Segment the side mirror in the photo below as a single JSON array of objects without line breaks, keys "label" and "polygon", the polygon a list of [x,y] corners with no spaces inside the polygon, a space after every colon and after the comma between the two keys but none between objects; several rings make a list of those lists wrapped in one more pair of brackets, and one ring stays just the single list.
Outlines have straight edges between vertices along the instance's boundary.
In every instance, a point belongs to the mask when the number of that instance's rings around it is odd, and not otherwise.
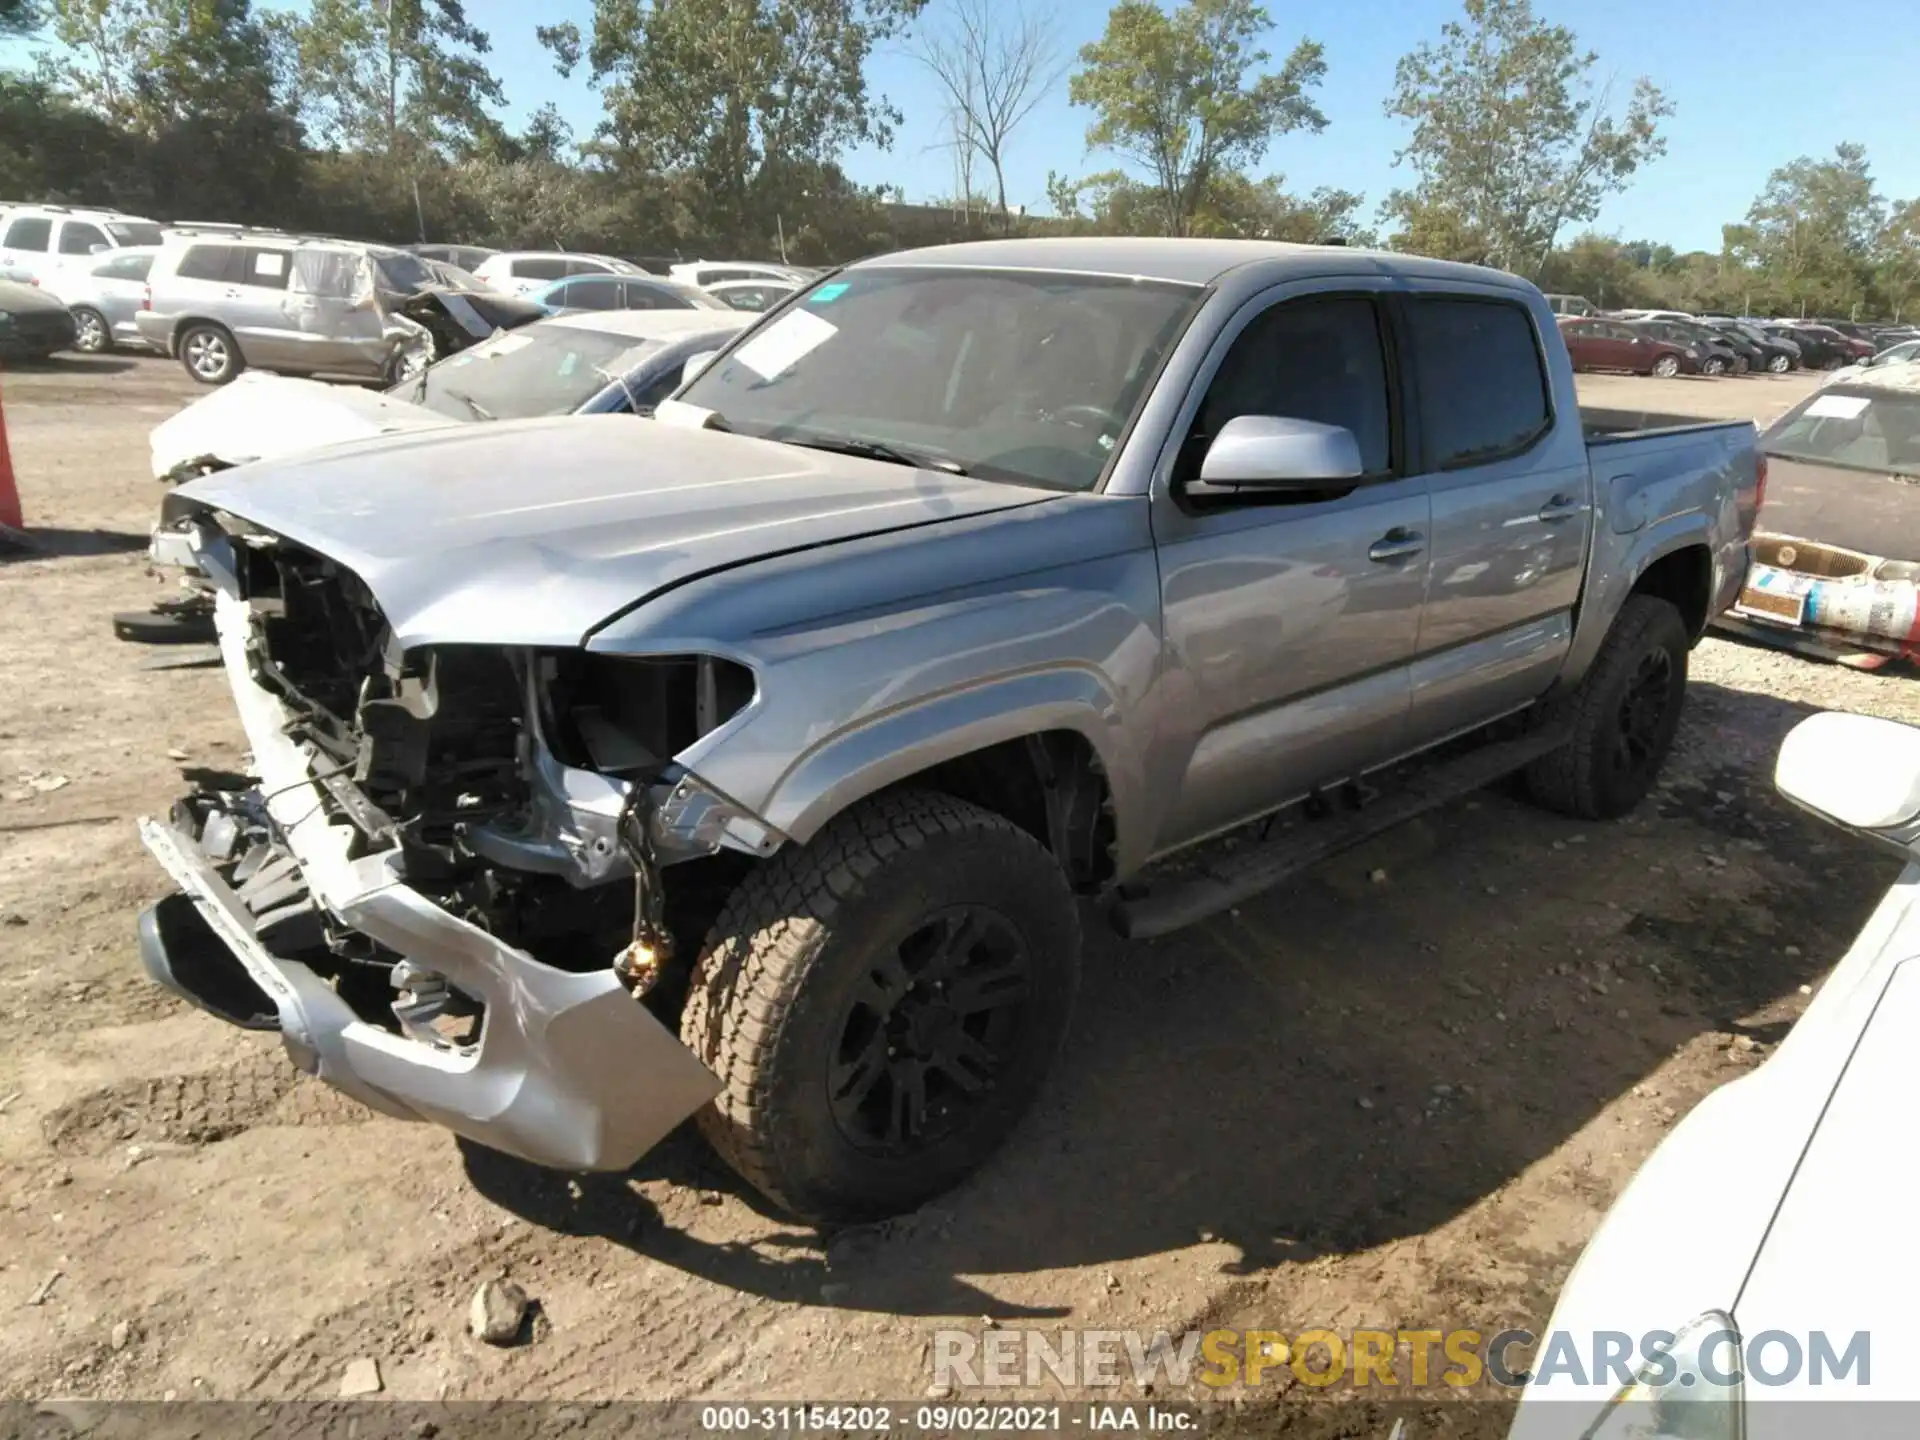
[{"label": "side mirror", "polygon": [[1775,769],[1775,786],[1788,800],[1840,826],[1864,833],[1903,853],[1920,835],[1920,729],[1877,717],[1837,712],[1815,714],[1797,725],[1782,743]]},{"label": "side mirror", "polygon": [[1323,488],[1357,480],[1365,473],[1358,443],[1352,432],[1343,427],[1287,417],[1244,415],[1231,418],[1214,437],[1201,463],[1198,480],[1208,486],[1270,490]]},{"label": "side mirror", "polygon": [[110,247],[105,244],[99,243],[94,243],[89,245],[89,255],[95,255],[106,252]]},{"label": "side mirror", "polygon": [[709,366],[718,355],[719,351],[709,351],[693,354],[684,364],[681,377],[681,384],[688,383]]}]

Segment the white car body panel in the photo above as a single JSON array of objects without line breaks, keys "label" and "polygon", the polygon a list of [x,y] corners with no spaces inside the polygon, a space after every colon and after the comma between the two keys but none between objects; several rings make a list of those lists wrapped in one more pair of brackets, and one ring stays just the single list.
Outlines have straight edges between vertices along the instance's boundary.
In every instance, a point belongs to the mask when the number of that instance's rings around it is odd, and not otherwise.
[{"label": "white car body panel", "polygon": [[163,480],[205,459],[232,466],[357,439],[451,427],[459,422],[433,411],[373,390],[248,370],[226,386],[210,392],[154,428],[149,439],[153,477]]},{"label": "white car body panel", "polygon": [[[1789,1383],[1746,1386],[1746,1435],[1807,1434],[1808,1421],[1777,1401],[1875,1402],[1920,1400],[1920,1315],[1912,1301],[1920,1262],[1911,1216],[1920,1165],[1911,1146],[1914,1036],[1920,1019],[1920,857],[1910,861],[1775,1054],[1757,1070],[1709,1095],[1667,1136],[1608,1213],[1563,1287],[1546,1333],[1568,1332],[1580,1356],[1591,1355],[1595,1332],[1675,1331],[1710,1309],[1730,1314],[1744,1340],[1777,1330],[1808,1346],[1812,1332],[1824,1331],[1833,1354],[1843,1355],[1857,1332],[1868,1332],[1871,1364],[1864,1387],[1857,1372],[1816,1385],[1806,1363]],[[1860,716],[1824,714],[1805,721],[1783,743],[1777,776],[1789,797],[1818,795],[1821,810],[1891,827],[1913,822],[1920,732]],[[1557,1379],[1524,1395],[1511,1433],[1526,1440],[1582,1436],[1618,1387],[1611,1378],[1582,1386]],[[1860,792],[1877,779],[1882,801],[1870,806]],[[1777,1369],[1784,1354],[1776,1345],[1766,1355]]]}]

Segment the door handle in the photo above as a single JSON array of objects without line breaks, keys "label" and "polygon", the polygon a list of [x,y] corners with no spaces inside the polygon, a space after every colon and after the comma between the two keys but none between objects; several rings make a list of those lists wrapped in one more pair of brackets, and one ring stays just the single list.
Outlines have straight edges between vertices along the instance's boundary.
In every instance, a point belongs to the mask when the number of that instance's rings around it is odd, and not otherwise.
[{"label": "door handle", "polygon": [[1582,513],[1586,507],[1577,497],[1556,493],[1538,512],[1538,519],[1544,522],[1552,523],[1572,518]]},{"label": "door handle", "polygon": [[1375,562],[1386,563],[1418,555],[1424,551],[1424,537],[1418,532],[1401,527],[1395,527],[1369,547],[1368,558]]}]

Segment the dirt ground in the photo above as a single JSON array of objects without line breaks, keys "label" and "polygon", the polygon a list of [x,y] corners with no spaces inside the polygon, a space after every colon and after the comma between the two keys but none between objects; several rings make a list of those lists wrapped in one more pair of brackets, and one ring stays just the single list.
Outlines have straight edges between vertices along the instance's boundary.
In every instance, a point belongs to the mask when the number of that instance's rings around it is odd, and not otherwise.
[{"label": "dirt ground", "polygon": [[[135,837],[133,817],[163,810],[197,771],[239,768],[244,746],[217,670],[143,670],[152,653],[111,638],[108,616],[162,594],[141,550],[159,490],[146,476],[146,431],[193,392],[177,365],[116,357],[7,374],[0,388],[28,519],[51,553],[0,563],[0,1398],[334,1397],[350,1361],[373,1358],[390,1397],[920,1399],[933,1330],[983,1325],[1181,1330],[1190,1326],[1539,1327],[1566,1271],[1606,1206],[1680,1113],[1766,1056],[1854,934],[1897,866],[1788,808],[1770,789],[1772,755],[1788,727],[1820,707],[1920,719],[1920,688],[1902,675],[1863,675],[1713,638],[1699,648],[1679,750],[1656,797],[1626,822],[1587,827],[1485,791],[1189,933],[1129,946],[1092,925],[1084,999],[1066,1057],[1038,1112],[994,1162],[963,1189],[901,1221],[826,1235],[768,1213],[683,1131],[626,1176],[567,1178],[472,1149],[439,1131],[373,1117],[293,1072],[272,1041],[225,1028],[145,981],[134,950],[135,913],[167,888]],[[1582,380],[1594,404],[1769,418],[1806,391],[1804,376],[1715,381]],[[539,1302],[531,1343],[491,1350],[465,1333],[475,1284],[505,1272]]]}]

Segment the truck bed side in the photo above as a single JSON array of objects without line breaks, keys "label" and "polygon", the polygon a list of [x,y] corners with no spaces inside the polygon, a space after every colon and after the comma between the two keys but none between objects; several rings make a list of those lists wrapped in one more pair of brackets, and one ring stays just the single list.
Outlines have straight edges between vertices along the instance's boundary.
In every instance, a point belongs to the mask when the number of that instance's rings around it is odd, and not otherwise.
[{"label": "truck bed side", "polygon": [[[1581,416],[1592,474],[1595,511],[1586,587],[1566,674],[1571,681],[1583,675],[1625,598],[1637,587],[1653,589],[1678,604],[1697,638],[1711,617],[1732,606],[1748,568],[1750,542],[1759,506],[1761,486],[1754,425],[1747,421],[1708,421],[1668,414],[1582,409]],[[1663,568],[1642,585],[1656,565]]]}]

